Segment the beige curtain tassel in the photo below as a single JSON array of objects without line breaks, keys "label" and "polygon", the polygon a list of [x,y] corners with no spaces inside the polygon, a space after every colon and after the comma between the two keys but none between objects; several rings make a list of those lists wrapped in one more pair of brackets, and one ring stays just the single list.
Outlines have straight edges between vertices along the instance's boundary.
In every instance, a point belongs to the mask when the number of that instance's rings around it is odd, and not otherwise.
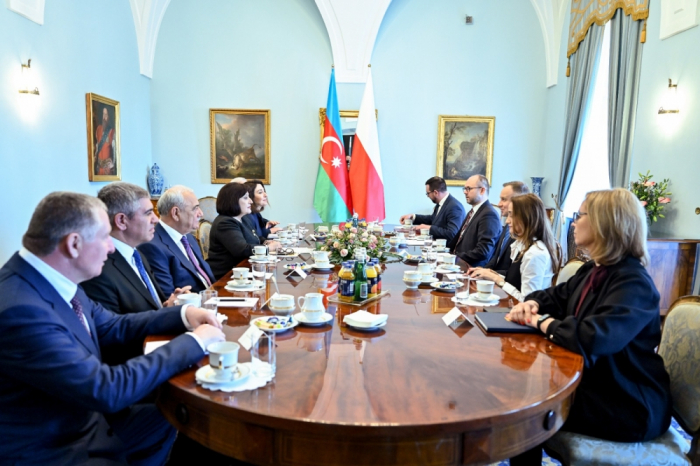
[{"label": "beige curtain tassel", "polygon": [[570,71],[571,73],[570,64],[570,58],[568,58],[567,63],[566,73],[566,77],[570,77]]},{"label": "beige curtain tassel", "polygon": [[645,43],[646,41],[646,33],[647,21],[645,18],[642,31],[640,35],[640,43]]}]

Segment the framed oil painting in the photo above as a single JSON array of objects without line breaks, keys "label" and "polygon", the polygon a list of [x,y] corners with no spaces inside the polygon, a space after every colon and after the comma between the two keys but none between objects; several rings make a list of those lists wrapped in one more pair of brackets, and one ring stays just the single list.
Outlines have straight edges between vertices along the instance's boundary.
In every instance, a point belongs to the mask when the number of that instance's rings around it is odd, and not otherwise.
[{"label": "framed oil painting", "polygon": [[443,177],[449,186],[461,186],[470,177],[477,174],[484,175],[491,184],[493,161],[493,147],[495,123],[495,117],[453,116],[439,115],[437,166],[437,176]]},{"label": "framed oil painting", "polygon": [[86,100],[88,155],[88,172],[90,181],[114,181],[121,180],[120,130],[120,115],[119,102],[91,93],[86,93]]},{"label": "framed oil painting", "polygon": [[271,184],[270,167],[270,110],[210,109],[211,171],[211,182],[224,184],[237,177],[242,177],[248,179],[259,179],[265,184]]},{"label": "framed oil painting", "polygon": [[[349,170],[352,152],[356,131],[359,112],[358,110],[341,110],[339,111],[343,135],[342,135],[348,170]],[[319,111],[320,133],[320,152],[322,149],[323,143],[324,129],[326,117],[326,108],[320,108]],[[375,108],[375,119],[378,119],[378,112]]]}]

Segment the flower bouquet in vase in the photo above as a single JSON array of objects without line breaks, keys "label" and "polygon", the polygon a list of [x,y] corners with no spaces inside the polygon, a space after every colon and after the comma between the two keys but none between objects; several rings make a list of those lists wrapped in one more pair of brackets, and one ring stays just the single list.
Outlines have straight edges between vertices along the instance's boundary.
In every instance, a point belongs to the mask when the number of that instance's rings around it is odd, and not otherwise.
[{"label": "flower bouquet in vase", "polygon": [[654,177],[647,171],[646,175],[639,173],[640,180],[631,182],[629,188],[640,201],[645,210],[647,217],[647,221],[651,226],[651,223],[658,221],[659,218],[664,218],[662,212],[664,208],[664,204],[668,204],[671,200],[669,196],[673,194],[668,191],[669,178],[657,183],[651,179]]},{"label": "flower bouquet in vase", "polygon": [[369,231],[367,223],[364,219],[354,221],[351,219],[344,223],[342,230],[330,232],[325,241],[317,246],[317,250],[330,251],[330,260],[334,265],[353,258],[355,250],[360,247],[366,249],[368,258],[376,258],[383,262],[393,254],[386,252],[388,242],[380,235],[376,235]]}]

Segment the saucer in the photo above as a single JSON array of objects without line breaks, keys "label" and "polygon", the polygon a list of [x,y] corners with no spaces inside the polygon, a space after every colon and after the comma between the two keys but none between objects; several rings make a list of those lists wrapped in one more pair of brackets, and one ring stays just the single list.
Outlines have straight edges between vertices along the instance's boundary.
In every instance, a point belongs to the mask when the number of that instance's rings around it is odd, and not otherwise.
[{"label": "saucer", "polygon": [[274,306],[270,304],[268,304],[269,309],[275,314],[278,315],[283,316],[287,316],[291,314],[296,308],[296,306],[294,305],[289,307],[279,308]]},{"label": "saucer", "polygon": [[226,285],[224,289],[231,291],[256,291],[265,289],[265,283],[258,281],[256,281],[257,285],[253,283],[249,285],[239,286],[234,285],[232,286]]},{"label": "saucer", "polygon": [[449,264],[442,264],[437,267],[435,271],[438,273],[456,273],[461,272],[461,268],[458,266],[453,264],[447,265]]},{"label": "saucer", "polygon": [[196,380],[201,383],[222,384],[236,384],[247,379],[251,372],[249,364],[238,363],[236,370],[233,374],[233,378],[229,380],[223,380],[215,377],[215,370],[208,364],[198,369],[195,374]]},{"label": "saucer", "polygon": [[368,331],[374,331],[386,326],[387,322],[388,321],[384,321],[384,322],[375,326],[369,327],[360,327],[354,326],[346,322],[345,325],[346,325],[354,330],[367,332]]},{"label": "saucer", "polygon": [[499,301],[484,302],[477,301],[470,299],[462,300],[452,296],[451,301],[461,306],[485,307],[498,306]]},{"label": "saucer", "polygon": [[434,283],[439,281],[438,278],[434,277],[430,277],[429,279],[422,278],[421,280],[421,284],[426,285],[430,285]]},{"label": "saucer", "polygon": [[[295,327],[298,323],[294,318],[290,317],[267,316],[264,316],[253,319],[251,319],[250,324],[263,331],[273,333],[278,333],[287,331]],[[277,328],[268,328],[260,327],[256,322],[264,322],[266,323],[271,320],[273,321],[281,320],[290,324],[283,327]]]},{"label": "saucer", "polygon": [[303,312],[301,312],[294,315],[293,317],[299,324],[309,326],[319,326],[324,325],[333,320],[333,316],[327,312],[322,314],[321,319],[317,321],[308,321],[305,316]]},{"label": "saucer", "polygon": [[437,282],[431,283],[431,287],[435,288],[437,290],[445,292],[455,292],[458,288],[462,288],[463,284],[458,282],[444,282],[441,281]]},{"label": "saucer", "polygon": [[272,233],[267,236],[268,239],[277,239],[280,237],[276,234],[274,234]]},{"label": "saucer", "polygon": [[277,262],[277,259],[269,256],[260,256],[264,258],[258,258],[258,256],[250,256],[249,261],[249,262],[254,263],[272,263]]},{"label": "saucer", "polygon": [[478,296],[478,293],[472,293],[469,298],[472,300],[480,302],[500,301],[501,298],[497,295],[496,294],[492,294],[485,299]]},{"label": "saucer", "polygon": [[330,270],[334,268],[334,264],[333,264],[329,262],[325,263],[317,263],[313,264],[313,268],[317,270]]}]

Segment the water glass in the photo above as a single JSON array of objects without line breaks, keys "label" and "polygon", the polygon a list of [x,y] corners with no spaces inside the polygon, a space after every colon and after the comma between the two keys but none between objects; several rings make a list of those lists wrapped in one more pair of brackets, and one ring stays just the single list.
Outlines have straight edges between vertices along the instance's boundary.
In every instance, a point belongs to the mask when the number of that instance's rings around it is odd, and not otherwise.
[{"label": "water glass", "polygon": [[204,290],[199,293],[201,301],[201,305],[203,309],[211,310],[215,315],[217,312],[217,303],[215,302],[208,304],[207,303],[209,300],[218,298],[218,292],[214,290]]},{"label": "water glass", "polygon": [[267,379],[275,377],[276,368],[276,350],[275,333],[263,333],[255,344],[251,347],[251,362],[253,375],[260,378]]},{"label": "water glass", "polygon": [[431,235],[429,235],[424,237],[424,246],[429,247],[431,247],[433,243],[433,236]]},{"label": "water glass", "polygon": [[264,288],[266,284],[265,276],[267,271],[267,265],[264,263],[253,263],[251,267],[253,279],[262,283]]},{"label": "water glass", "polygon": [[436,250],[431,248],[427,250],[426,255],[426,261],[429,263],[433,263],[433,264],[437,262],[438,254]]}]

